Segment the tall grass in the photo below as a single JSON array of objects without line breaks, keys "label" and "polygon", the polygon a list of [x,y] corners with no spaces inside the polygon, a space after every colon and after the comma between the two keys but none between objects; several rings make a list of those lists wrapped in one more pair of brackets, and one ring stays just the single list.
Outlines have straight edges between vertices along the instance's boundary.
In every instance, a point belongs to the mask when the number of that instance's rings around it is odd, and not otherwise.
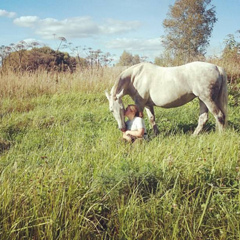
[{"label": "tall grass", "polygon": [[[138,145],[130,145],[121,141],[121,134],[117,129],[116,123],[108,109],[108,103],[104,95],[104,90],[111,87],[120,70],[104,69],[100,72],[81,72],[74,74],[63,73],[50,75],[45,73],[2,76],[0,90],[1,94],[0,155],[0,239],[151,239],[240,239],[240,157],[239,152],[240,110],[239,106],[229,106],[229,127],[221,136],[215,132],[215,123],[212,116],[203,133],[196,138],[191,135],[197,124],[198,112],[198,102],[194,101],[180,108],[166,110],[156,109],[157,120],[161,135],[155,137],[146,123],[150,139]],[[125,98],[125,102],[132,100]]]},{"label": "tall grass", "polygon": [[87,93],[88,91],[95,92],[101,91],[113,83],[116,79],[122,69],[118,68],[111,69],[111,68],[104,67],[99,69],[100,68],[83,69],[73,73],[67,72],[51,72],[41,71],[32,73],[28,72],[20,73],[17,74],[12,72],[5,74],[0,75],[0,97],[17,97],[19,98],[29,96],[37,96],[45,94],[53,94],[59,92],[64,92],[79,91]]}]

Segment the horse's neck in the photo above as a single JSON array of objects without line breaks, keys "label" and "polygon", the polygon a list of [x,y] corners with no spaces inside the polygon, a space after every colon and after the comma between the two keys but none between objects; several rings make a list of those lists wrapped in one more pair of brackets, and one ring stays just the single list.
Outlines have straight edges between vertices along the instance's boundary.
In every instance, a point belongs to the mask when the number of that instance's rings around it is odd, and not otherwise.
[{"label": "horse's neck", "polygon": [[121,97],[127,94],[128,90],[127,92],[129,85],[129,79],[125,78],[124,79],[120,77],[117,82],[116,82],[112,88],[111,92],[112,96],[117,97],[115,96]]}]

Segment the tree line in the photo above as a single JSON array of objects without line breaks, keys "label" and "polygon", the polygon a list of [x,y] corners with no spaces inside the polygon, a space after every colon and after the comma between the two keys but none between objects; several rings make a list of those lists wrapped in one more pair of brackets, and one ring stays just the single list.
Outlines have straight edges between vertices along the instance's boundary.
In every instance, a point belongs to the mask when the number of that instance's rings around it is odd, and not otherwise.
[{"label": "tree line", "polygon": [[[110,64],[113,60],[111,54],[109,53],[104,54],[100,49],[94,50],[91,48],[84,48],[80,50],[84,52],[85,57],[80,57],[79,51],[79,47],[72,47],[72,43],[66,44],[67,40],[63,37],[60,37],[60,43],[56,51],[46,46],[41,46],[39,43],[35,42],[29,44],[23,41],[17,44],[11,44],[8,46],[0,46],[0,65],[3,71],[10,70],[14,72],[27,71],[33,72],[37,70],[52,71],[68,71],[72,72],[79,68],[84,68],[98,66],[96,67],[104,66]],[[69,52],[60,51],[60,49],[64,49],[68,48]]]}]

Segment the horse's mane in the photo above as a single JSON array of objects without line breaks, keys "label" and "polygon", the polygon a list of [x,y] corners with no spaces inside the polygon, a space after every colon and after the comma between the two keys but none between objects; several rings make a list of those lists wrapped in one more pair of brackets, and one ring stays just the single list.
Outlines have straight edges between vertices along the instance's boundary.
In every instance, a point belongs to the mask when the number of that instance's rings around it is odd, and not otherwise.
[{"label": "horse's mane", "polygon": [[117,93],[118,94],[123,90],[124,86],[125,85],[126,85],[128,78],[122,77],[122,75],[120,75],[118,79],[115,83],[111,90],[111,96],[112,94],[113,98],[116,98],[117,97]]},{"label": "horse's mane", "polygon": [[[131,66],[125,70],[119,75],[118,80],[117,80],[112,88],[111,92],[112,96],[116,98],[117,94],[118,94],[122,91],[123,91],[121,95],[121,96],[125,95],[125,94],[127,90],[130,86],[130,83],[134,81],[135,77],[141,73],[143,68],[146,63],[139,63],[139,64]],[[137,70],[134,70],[135,69]]]},{"label": "horse's mane", "polygon": [[116,97],[118,86],[120,79],[119,77],[118,79],[115,83],[111,90],[111,94],[115,99]]}]

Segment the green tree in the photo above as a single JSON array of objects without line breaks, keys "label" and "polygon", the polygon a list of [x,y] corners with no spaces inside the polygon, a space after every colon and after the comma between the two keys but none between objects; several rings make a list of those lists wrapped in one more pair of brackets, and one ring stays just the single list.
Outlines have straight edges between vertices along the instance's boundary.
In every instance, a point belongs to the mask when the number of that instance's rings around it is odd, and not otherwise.
[{"label": "green tree", "polygon": [[76,59],[72,57],[67,53],[64,53],[59,51],[55,51],[48,47],[44,47],[40,48],[34,48],[30,50],[22,49],[11,53],[5,58],[4,63],[3,70],[11,69],[11,70],[16,72],[21,71],[35,71],[39,69],[49,71],[68,71],[66,70],[74,71],[76,66]]},{"label": "green tree", "polygon": [[0,67],[3,67],[4,66],[4,62],[7,57],[8,57],[12,50],[12,49],[11,47],[2,45],[0,48]]},{"label": "green tree", "polygon": [[177,0],[173,6],[170,6],[170,10],[167,17],[163,23],[166,33],[163,37],[163,44],[166,50],[170,52],[173,56],[173,57],[178,59],[179,63],[183,63],[188,62],[194,60],[198,56],[204,56],[206,52],[206,48],[209,44],[209,39],[211,35],[213,28],[214,24],[217,20],[216,16],[215,7],[211,4],[211,0]]},{"label": "green tree", "polygon": [[134,55],[132,61],[134,66],[134,64],[137,64],[141,62],[140,57],[139,55]]},{"label": "green tree", "polygon": [[119,62],[117,65],[122,66],[131,66],[135,64],[140,63],[140,59],[139,55],[134,55],[134,56],[130,53],[126,51],[124,51],[120,57]]},{"label": "green tree", "polygon": [[[226,66],[225,67],[226,72],[227,71],[229,79],[231,83],[235,83],[239,78],[240,77],[239,73],[240,65],[240,42],[236,40],[236,38],[234,34],[230,34],[226,36],[228,37],[224,40],[225,47],[222,53],[221,59],[222,65]],[[240,33],[240,30],[238,30],[237,33]]]},{"label": "green tree", "polygon": [[170,55],[168,51],[167,53],[166,50],[164,53],[154,59],[154,64],[164,67],[168,67],[176,64],[173,63],[173,60]]},{"label": "green tree", "polygon": [[[224,41],[225,45],[222,56],[224,58],[230,59],[235,62],[237,61],[238,63],[240,60],[240,42],[238,42],[233,34],[229,34],[225,40]],[[240,30],[236,32],[240,33]]]}]

